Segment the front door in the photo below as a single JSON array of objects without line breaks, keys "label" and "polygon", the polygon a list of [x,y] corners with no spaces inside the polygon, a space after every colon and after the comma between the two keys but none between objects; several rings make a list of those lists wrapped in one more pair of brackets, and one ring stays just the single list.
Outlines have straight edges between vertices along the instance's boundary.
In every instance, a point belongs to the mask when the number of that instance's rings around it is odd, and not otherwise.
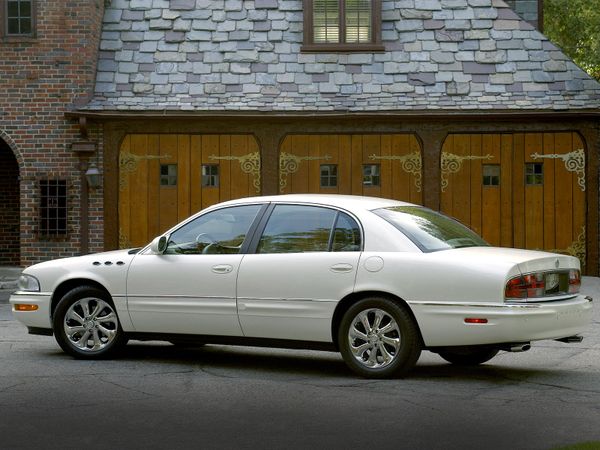
[{"label": "front door", "polygon": [[240,322],[245,336],[252,337],[287,339],[306,341],[331,342],[331,321],[337,302],[353,291],[361,247],[360,229],[354,219],[344,212],[322,207],[280,204],[275,207],[267,223],[254,253],[246,255],[241,265],[238,280],[238,310]]},{"label": "front door", "polygon": [[248,232],[262,206],[257,204],[215,209],[188,222],[170,234],[165,254],[138,254],[130,265],[127,282],[128,309],[136,332],[241,336],[241,331],[236,309],[236,280],[243,255],[241,251]]}]

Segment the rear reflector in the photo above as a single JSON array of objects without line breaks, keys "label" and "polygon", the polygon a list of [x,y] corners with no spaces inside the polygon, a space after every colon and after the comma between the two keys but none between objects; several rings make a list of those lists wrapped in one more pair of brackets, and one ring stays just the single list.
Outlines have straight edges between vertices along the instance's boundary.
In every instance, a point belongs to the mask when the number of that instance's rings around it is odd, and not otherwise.
[{"label": "rear reflector", "polygon": [[464,321],[465,323],[476,324],[484,324],[488,323],[488,319],[484,318],[465,318]]},{"label": "rear reflector", "polygon": [[15,311],[34,311],[38,310],[38,305],[32,304],[15,304],[14,307]]}]

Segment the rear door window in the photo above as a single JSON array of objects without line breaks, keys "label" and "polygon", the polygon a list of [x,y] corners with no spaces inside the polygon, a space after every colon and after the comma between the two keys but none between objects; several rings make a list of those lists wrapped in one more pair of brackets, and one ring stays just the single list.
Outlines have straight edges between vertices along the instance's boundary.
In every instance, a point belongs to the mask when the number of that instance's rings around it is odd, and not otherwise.
[{"label": "rear door window", "polygon": [[361,236],[360,229],[356,221],[347,214],[334,209],[317,206],[293,205],[276,205],[269,218],[258,244],[257,253],[288,253],[342,251],[361,251]]}]

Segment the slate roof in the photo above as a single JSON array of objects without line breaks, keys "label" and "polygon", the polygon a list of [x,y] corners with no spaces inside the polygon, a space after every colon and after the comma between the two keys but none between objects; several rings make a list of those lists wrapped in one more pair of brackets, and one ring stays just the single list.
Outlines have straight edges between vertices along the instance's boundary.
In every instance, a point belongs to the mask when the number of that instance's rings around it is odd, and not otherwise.
[{"label": "slate roof", "polygon": [[99,55],[95,95],[84,110],[211,111],[350,111],[354,112],[440,110],[557,110],[600,109],[600,85],[579,68],[562,52],[500,0],[382,0],[382,36],[387,51],[380,53],[301,53],[303,18],[301,0],[112,0],[105,12]]}]

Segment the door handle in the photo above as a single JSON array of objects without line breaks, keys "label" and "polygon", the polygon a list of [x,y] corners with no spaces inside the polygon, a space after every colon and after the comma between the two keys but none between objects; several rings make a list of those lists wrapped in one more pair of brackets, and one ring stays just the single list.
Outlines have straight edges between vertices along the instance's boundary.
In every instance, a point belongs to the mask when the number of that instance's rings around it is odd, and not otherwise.
[{"label": "door handle", "polygon": [[216,265],[211,268],[212,272],[219,274],[226,274],[232,272],[233,268],[231,265],[225,264],[221,264],[223,265]]},{"label": "door handle", "polygon": [[330,267],[330,271],[334,272],[335,273],[344,273],[349,272],[353,270],[353,266],[350,264],[343,263],[339,263],[334,265]]}]

